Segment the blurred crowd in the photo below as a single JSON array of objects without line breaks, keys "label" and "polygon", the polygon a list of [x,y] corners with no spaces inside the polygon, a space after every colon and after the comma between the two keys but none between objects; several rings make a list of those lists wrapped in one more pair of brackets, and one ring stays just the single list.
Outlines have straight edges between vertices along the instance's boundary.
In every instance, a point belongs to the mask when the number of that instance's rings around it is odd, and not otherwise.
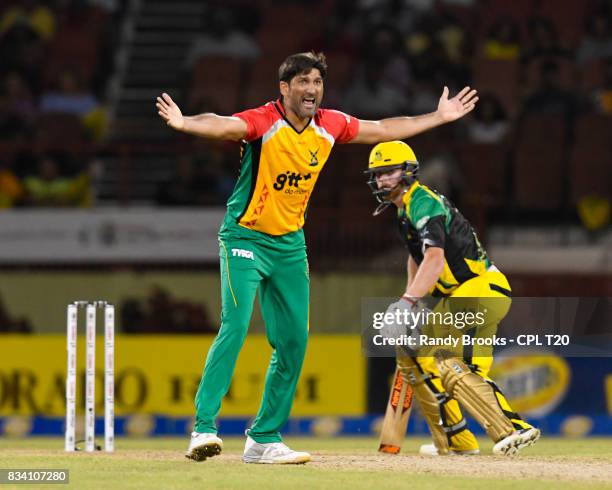
[{"label": "blurred crowd", "polygon": [[[329,78],[325,103],[364,118],[377,118],[406,113],[418,113],[435,109],[442,85],[459,88],[470,82],[479,89],[488,103],[482,104],[469,136],[477,141],[503,140],[502,122],[514,119],[524,111],[547,111],[572,116],[578,111],[592,111],[608,115],[612,113],[609,92],[612,80],[612,3],[608,0],[591,0],[569,3],[560,9],[557,2],[549,0],[520,0],[516,2],[463,0],[311,0],[307,2],[293,1],[271,2],[272,11],[263,9],[266,2],[210,2],[203,21],[202,33],[194,42],[184,62],[193,75],[189,99],[192,110],[207,105],[220,111],[238,109],[245,103],[260,103],[267,98],[232,93],[232,85],[239,84],[240,70],[232,70],[232,61],[256,62],[254,76],[247,77],[246,92],[268,94],[276,87],[269,79],[260,86],[259,72],[269,64],[277,68],[280,57],[292,49],[324,51],[330,60]],[[213,58],[227,61],[214,81],[209,75],[213,67],[205,65]],[[498,60],[508,80],[498,84],[499,74],[488,71]],[[215,88],[225,88],[223,100],[215,100]],[[292,29],[288,32],[285,24],[276,22],[284,16]],[[227,71],[231,73],[231,86],[224,84]],[[301,19],[289,18],[293,14],[310,14]]]},{"label": "blurred crowd", "polygon": [[80,146],[100,140],[103,136],[106,120],[105,102],[107,81],[113,72],[113,60],[121,2],[110,0],[55,0],[45,1],[25,0],[3,1],[0,11],[0,144],[5,146],[0,154],[0,208],[25,205],[58,206],[86,206],[92,203],[91,175],[92,157],[77,150]]},{"label": "blurred crowd", "polygon": [[[188,83],[184,102],[190,113],[209,111],[227,113],[261,104],[276,97],[276,68],[288,52],[310,50],[325,52],[329,65],[324,106],[338,108],[365,120],[435,111],[443,86],[448,85],[453,94],[467,84],[480,90],[480,102],[471,117],[411,140],[422,165],[422,180],[467,207],[513,221],[528,219],[579,221],[589,230],[601,230],[609,224],[612,195],[612,147],[607,136],[612,130],[612,1],[604,0],[559,3],[552,0],[362,0],[210,3],[202,34],[193,44],[186,61]],[[333,204],[367,208],[371,203],[362,188],[349,185]],[[337,149],[333,161],[336,165],[367,160],[367,148]],[[359,185],[359,174],[341,173],[343,182]]]},{"label": "blurred crowd", "polygon": [[[612,150],[606,135],[612,127],[612,0],[588,0],[562,3],[554,0],[308,0],[206,1],[200,32],[184,55],[183,65],[185,85],[181,105],[188,114],[210,111],[226,114],[265,103],[277,95],[277,67],[288,53],[306,50],[325,51],[329,66],[324,106],[338,108],[363,119],[434,111],[444,84],[454,93],[466,84],[479,89],[481,100],[471,117],[412,141],[422,161],[424,180],[461,203],[489,209],[512,209],[582,220],[590,228],[601,228],[609,222],[612,179],[609,166]],[[52,2],[19,1],[3,11],[0,26],[1,77],[0,136],[3,140],[48,138],[57,124],[53,117],[71,117],[86,137],[97,138],[104,130],[104,84],[112,71],[113,33],[122,12],[115,2],[60,0]],[[203,145],[196,146],[174,162],[172,178],[161,179],[152,201],[162,205],[219,205],[228,196],[237,170],[235,145]],[[22,168],[16,158],[1,161],[0,200],[8,205],[49,202],[31,197]],[[84,157],[80,166],[54,172],[66,179],[78,179],[91,163]],[[365,159],[366,149],[336,152],[335,161]],[[46,179],[50,158],[38,154],[37,179]],[[357,205],[369,206],[368,196],[356,198]],[[82,197],[69,202],[79,206],[92,200]],[[354,195],[366,196],[362,187]],[[23,186],[18,194],[16,179]]]}]

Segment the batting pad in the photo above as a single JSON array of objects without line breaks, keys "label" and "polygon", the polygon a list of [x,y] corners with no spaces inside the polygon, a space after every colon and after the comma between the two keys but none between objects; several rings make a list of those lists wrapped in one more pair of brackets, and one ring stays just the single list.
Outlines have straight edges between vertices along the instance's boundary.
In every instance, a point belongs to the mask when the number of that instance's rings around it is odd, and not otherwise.
[{"label": "batting pad", "polygon": [[493,388],[482,378],[471,371],[465,363],[453,356],[450,352],[442,350],[435,353],[435,357],[442,383],[447,392],[461,404],[476,420],[486,431],[493,441],[497,442],[506,437],[514,431],[512,423],[504,414],[498,402]]},{"label": "batting pad", "polygon": [[449,445],[448,438],[442,424],[440,411],[441,409],[439,400],[426,383],[414,362],[410,357],[403,355],[398,355],[397,360],[397,364],[405,380],[409,382],[413,389],[422,414],[430,430],[434,444],[440,455],[446,455],[449,451]]}]

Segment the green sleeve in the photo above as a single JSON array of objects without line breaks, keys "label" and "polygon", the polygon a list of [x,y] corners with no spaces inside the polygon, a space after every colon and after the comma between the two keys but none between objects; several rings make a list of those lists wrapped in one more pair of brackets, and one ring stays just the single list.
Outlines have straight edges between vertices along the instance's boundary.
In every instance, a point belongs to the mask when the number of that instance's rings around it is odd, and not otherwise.
[{"label": "green sleeve", "polygon": [[430,219],[436,216],[443,216],[446,223],[448,211],[441,200],[435,196],[425,191],[420,191],[412,197],[409,208],[408,217],[418,232],[425,226]]}]

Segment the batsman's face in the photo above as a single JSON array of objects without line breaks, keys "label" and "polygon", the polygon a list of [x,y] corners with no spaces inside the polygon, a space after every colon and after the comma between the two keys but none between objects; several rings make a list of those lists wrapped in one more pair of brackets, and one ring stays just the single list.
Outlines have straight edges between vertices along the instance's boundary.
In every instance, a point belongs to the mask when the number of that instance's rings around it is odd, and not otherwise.
[{"label": "batsman's face", "polygon": [[391,190],[400,184],[402,176],[402,169],[398,168],[387,172],[383,172],[376,174],[376,182],[379,189]]},{"label": "batsman's face", "polygon": [[308,119],[314,116],[321,103],[323,95],[324,89],[323,79],[318,69],[314,68],[309,72],[298,74],[288,82],[280,82],[280,89],[287,110],[291,110],[301,119]]}]

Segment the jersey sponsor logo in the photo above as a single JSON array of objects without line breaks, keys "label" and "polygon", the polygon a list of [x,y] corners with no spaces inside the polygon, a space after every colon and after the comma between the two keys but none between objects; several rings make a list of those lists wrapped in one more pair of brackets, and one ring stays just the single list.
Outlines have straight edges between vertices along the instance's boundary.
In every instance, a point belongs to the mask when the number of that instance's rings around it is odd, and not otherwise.
[{"label": "jersey sponsor logo", "polygon": [[310,150],[308,150],[311,156],[310,166],[317,166],[319,163],[317,155],[319,151],[320,148],[317,148],[314,152],[309,149]]},{"label": "jersey sponsor logo", "polygon": [[299,182],[308,180],[313,176],[309,173],[304,175],[294,172],[288,171],[277,175],[273,188],[278,191],[283,191],[288,194],[292,194],[296,193],[299,194],[307,192],[307,191],[299,188]]},{"label": "jersey sponsor logo", "polygon": [[232,256],[235,257],[240,257],[252,260],[254,260],[254,255],[252,251],[241,249],[233,248],[232,250],[231,248]]}]

